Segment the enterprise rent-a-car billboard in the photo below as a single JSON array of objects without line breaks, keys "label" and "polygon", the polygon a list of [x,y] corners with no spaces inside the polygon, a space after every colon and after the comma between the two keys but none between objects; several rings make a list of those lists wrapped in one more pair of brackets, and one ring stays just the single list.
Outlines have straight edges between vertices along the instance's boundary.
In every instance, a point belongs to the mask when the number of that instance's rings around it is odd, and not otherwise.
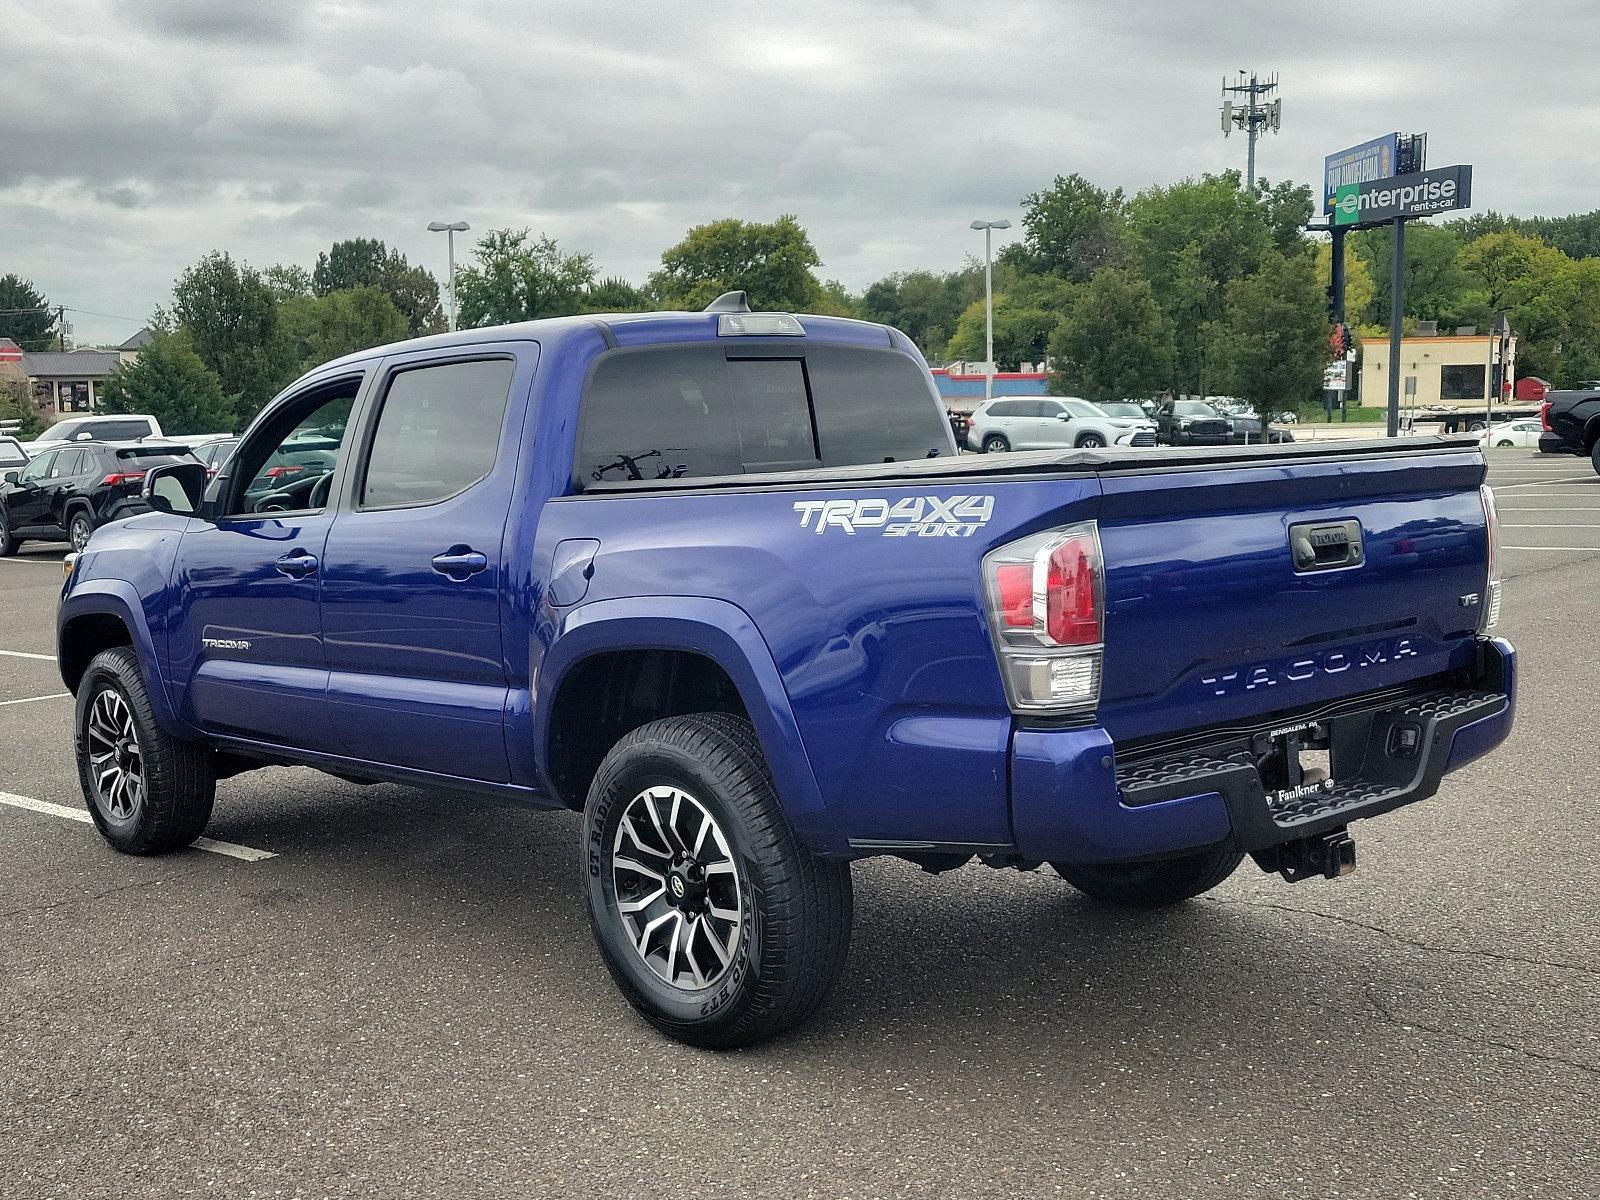
[{"label": "enterprise rent-a-car billboard", "polygon": [[1341,185],[1337,190],[1333,207],[1334,224],[1341,226],[1376,224],[1400,218],[1424,216],[1470,206],[1472,170],[1471,165],[1455,165],[1407,175],[1367,182],[1352,182]]},{"label": "enterprise rent-a-car billboard", "polygon": [[1340,187],[1392,177],[1397,173],[1399,133],[1390,133],[1381,137],[1327,156],[1325,163],[1324,212],[1333,212],[1337,191]]}]

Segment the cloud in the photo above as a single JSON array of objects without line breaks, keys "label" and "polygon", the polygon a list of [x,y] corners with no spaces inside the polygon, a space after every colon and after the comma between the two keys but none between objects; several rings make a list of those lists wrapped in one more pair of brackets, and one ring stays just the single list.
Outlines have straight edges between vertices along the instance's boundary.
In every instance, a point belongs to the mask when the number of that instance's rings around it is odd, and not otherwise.
[{"label": "cloud", "polygon": [[[816,0],[800,5],[615,0],[606,4],[470,0],[446,7],[414,0],[14,0],[7,15],[7,100],[0,110],[0,271],[20,270],[60,302],[139,317],[166,300],[172,278],[213,246],[257,263],[309,262],[336,237],[377,236],[437,270],[444,248],[423,230],[429,219],[468,219],[476,229],[529,226],[593,254],[602,271],[642,278],[689,226],[730,215],[761,219],[793,211],[812,233],[828,274],[857,289],[893,270],[954,267],[980,246],[965,226],[975,216],[1019,218],[1019,198],[1071,170],[1128,190],[1244,163],[1243,138],[1222,139],[1216,114],[1220,78],[1241,65],[1281,73],[1285,128],[1258,148],[1263,176],[1315,181],[1323,154],[1390,129],[1429,131],[1432,162],[1472,161],[1478,206],[1525,213],[1590,210],[1600,166],[1600,95],[1577,84],[1600,37],[1600,5],[1552,0],[1509,17],[1491,0],[1350,1],[1337,12],[1260,0],[1201,8],[1171,0],[1122,5],[1056,0],[997,0],[978,9],[958,0]],[[129,329],[82,318],[84,336],[120,341]]]}]

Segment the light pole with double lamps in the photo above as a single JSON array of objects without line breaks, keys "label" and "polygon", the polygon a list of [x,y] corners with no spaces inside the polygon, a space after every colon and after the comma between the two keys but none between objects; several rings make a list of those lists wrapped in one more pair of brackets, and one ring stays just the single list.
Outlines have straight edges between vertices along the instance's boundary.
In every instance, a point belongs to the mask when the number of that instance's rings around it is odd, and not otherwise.
[{"label": "light pole with double lamps", "polygon": [[1005,230],[1011,227],[1009,220],[988,221],[974,220],[969,227],[974,230],[982,230],[985,234],[985,277],[986,329],[986,346],[985,403],[992,399],[994,371],[992,267],[992,233],[996,230]]},{"label": "light pole with double lamps", "polygon": [[455,262],[453,244],[454,232],[466,232],[471,227],[464,221],[450,223],[435,221],[426,226],[430,232],[446,232],[448,243],[448,270],[447,283],[448,305],[448,326],[450,331],[455,331],[457,323],[457,309],[455,279]]}]

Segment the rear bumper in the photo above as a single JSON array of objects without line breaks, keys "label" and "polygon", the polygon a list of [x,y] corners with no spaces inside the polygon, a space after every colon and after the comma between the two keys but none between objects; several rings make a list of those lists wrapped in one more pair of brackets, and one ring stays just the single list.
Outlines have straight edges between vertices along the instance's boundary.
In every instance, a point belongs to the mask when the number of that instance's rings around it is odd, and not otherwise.
[{"label": "rear bumper", "polygon": [[1541,453],[1582,455],[1582,448],[1573,444],[1560,434],[1553,432],[1543,432],[1540,437],[1538,447]]},{"label": "rear bumper", "polygon": [[[1282,716],[1258,728],[1235,728],[1164,744],[1168,748],[1119,754],[1104,729],[1018,730],[1013,737],[1011,787],[1013,833],[1019,854],[1028,859],[1075,862],[1116,862],[1163,856],[1228,840],[1249,852],[1311,836],[1433,796],[1443,776],[1496,748],[1509,733],[1515,709],[1515,653],[1507,641],[1482,640],[1471,676],[1353,700],[1316,714]],[[1334,784],[1273,791],[1263,780],[1259,755],[1272,731],[1311,721],[1330,744]]]}]

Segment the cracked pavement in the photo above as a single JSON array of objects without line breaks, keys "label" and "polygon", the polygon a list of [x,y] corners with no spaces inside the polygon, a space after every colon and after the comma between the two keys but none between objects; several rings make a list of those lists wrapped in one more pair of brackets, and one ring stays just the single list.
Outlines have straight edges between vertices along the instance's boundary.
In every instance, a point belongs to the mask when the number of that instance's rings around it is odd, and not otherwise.
[{"label": "cracked pavement", "polygon": [[[882,859],[857,866],[855,941],[843,981],[817,1023],[790,1039],[737,1056],[694,1052],[650,1034],[615,992],[591,945],[577,875],[576,818],[401,787],[360,788],[305,770],[269,769],[222,784],[211,836],[278,853],[254,864],[197,852],[144,860],[115,856],[87,825],[0,806],[0,1196],[752,1196],[1571,1197],[1600,1195],[1600,805],[1589,760],[1600,745],[1600,548],[1593,552],[1509,553],[1505,626],[1523,656],[1520,720],[1507,748],[1447,780],[1439,797],[1355,828],[1360,869],[1346,880],[1286,885],[1247,866],[1207,898],[1163,913],[1124,912],[1087,902],[1053,876],[968,868],[936,878]],[[70,755],[70,702],[49,700],[0,708],[0,790],[79,805]],[[36,551],[31,563],[0,567],[0,649],[49,652],[58,572]],[[51,662],[0,657],[0,700],[59,691]]]}]

